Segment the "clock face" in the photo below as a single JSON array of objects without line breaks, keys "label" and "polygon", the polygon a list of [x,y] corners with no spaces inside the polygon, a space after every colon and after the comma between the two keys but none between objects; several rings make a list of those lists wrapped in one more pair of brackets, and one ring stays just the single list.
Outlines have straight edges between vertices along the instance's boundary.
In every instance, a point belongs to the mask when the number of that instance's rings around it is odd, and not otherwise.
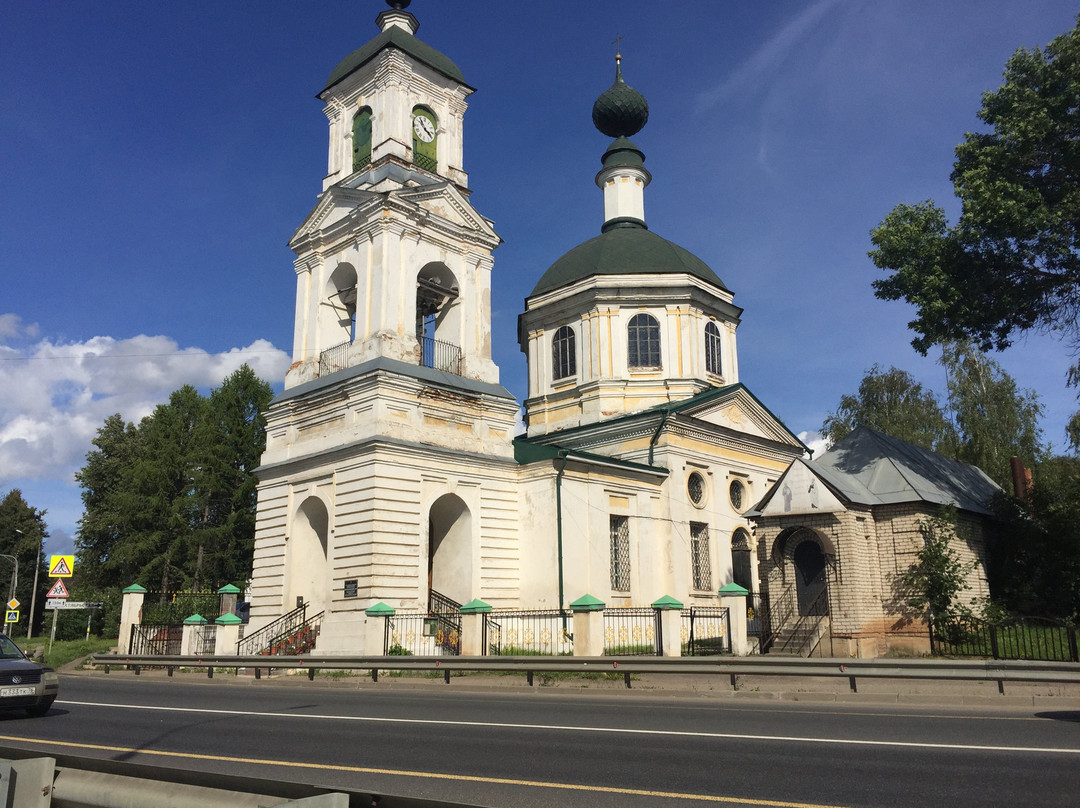
[{"label": "clock face", "polygon": [[430,119],[422,115],[418,115],[414,117],[413,129],[418,139],[426,143],[430,143],[434,139],[436,134],[434,125]]}]

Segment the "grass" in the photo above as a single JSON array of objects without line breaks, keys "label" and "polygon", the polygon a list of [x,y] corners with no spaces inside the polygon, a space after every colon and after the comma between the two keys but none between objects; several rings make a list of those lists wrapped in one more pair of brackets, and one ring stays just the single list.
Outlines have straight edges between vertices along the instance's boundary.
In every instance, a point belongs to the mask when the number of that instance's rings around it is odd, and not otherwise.
[{"label": "grass", "polygon": [[118,642],[117,638],[100,638],[92,636],[89,640],[82,639],[67,641],[55,641],[49,651],[49,643],[47,638],[36,638],[28,639],[24,637],[15,639],[16,644],[24,651],[36,648],[45,648],[44,664],[57,669],[64,665],[96,653],[106,652],[116,647]]}]

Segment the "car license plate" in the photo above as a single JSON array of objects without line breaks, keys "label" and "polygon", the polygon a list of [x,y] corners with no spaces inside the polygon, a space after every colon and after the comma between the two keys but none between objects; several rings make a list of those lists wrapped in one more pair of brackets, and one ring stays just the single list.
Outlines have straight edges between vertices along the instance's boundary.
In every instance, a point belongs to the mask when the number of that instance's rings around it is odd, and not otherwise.
[{"label": "car license plate", "polygon": [[5,687],[0,689],[0,698],[24,696],[30,696],[35,694],[35,687]]}]

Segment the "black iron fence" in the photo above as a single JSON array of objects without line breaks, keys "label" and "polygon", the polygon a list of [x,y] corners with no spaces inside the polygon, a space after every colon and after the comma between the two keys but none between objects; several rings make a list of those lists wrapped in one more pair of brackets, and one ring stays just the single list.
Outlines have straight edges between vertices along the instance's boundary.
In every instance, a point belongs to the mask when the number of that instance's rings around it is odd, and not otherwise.
[{"label": "black iron fence", "polygon": [[482,655],[502,656],[523,655],[569,655],[573,654],[572,616],[569,612],[556,609],[546,610],[509,610],[496,610],[484,615]]},{"label": "black iron fence", "polygon": [[422,359],[421,364],[425,367],[448,372],[460,376],[461,364],[461,350],[459,346],[427,337],[421,337]]},{"label": "black iron fence", "polygon": [[662,632],[660,618],[661,611],[651,608],[606,608],[604,612],[604,656],[662,656]]},{"label": "black iron fence", "polygon": [[195,592],[148,592],[144,597],[141,622],[145,625],[155,624],[160,625],[171,625],[182,624],[185,619],[197,613],[211,622],[221,615],[221,595],[215,591],[197,591]]},{"label": "black iron fence", "polygon": [[460,656],[461,644],[460,613],[455,619],[453,614],[409,613],[399,612],[386,618],[384,641],[384,654],[391,656]]},{"label": "black iron fence", "polygon": [[173,625],[150,625],[144,624],[132,626],[129,648],[129,653],[133,655],[177,655],[181,653],[183,632],[183,625],[178,623]]},{"label": "black iron fence", "polygon": [[725,607],[690,607],[681,611],[681,632],[682,654],[686,656],[700,656],[730,654],[732,650],[731,645],[730,619],[729,610]]},{"label": "black iron fence", "polygon": [[1002,659],[1080,662],[1077,627],[1046,619],[1028,618],[996,623],[973,618],[940,621],[930,626],[931,654],[943,656],[974,656]]},{"label": "black iron fence", "polygon": [[756,640],[759,651],[763,653],[767,650],[772,637],[771,628],[769,600],[768,595],[764,593],[750,593],[746,599],[746,615],[747,637],[750,641]]},{"label": "black iron fence", "polygon": [[349,351],[352,345],[352,341],[350,340],[326,349],[320,352],[319,361],[319,376],[321,377],[346,369],[349,365]]}]

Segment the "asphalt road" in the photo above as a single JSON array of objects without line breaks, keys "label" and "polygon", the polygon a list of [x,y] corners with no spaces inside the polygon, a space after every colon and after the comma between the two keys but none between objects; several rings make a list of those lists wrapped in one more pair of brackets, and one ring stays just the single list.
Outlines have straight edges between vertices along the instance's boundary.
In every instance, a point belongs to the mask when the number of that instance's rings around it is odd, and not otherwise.
[{"label": "asphalt road", "polygon": [[212,681],[115,675],[62,677],[60,700],[43,720],[0,715],[0,744],[28,749],[492,806],[628,806],[683,805],[876,807],[926,805],[952,808],[1075,804],[1080,790],[1080,711],[1073,700],[1062,701],[1062,709],[981,707],[944,708],[903,705],[733,701],[708,695],[528,690],[466,691],[459,687],[407,689],[304,686],[303,682],[238,684],[222,676]]}]

